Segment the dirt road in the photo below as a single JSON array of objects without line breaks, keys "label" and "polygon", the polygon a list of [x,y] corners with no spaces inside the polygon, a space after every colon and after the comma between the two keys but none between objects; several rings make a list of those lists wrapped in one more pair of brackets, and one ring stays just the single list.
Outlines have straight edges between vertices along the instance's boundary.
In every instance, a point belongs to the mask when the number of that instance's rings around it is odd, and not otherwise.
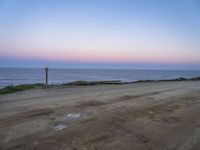
[{"label": "dirt road", "polygon": [[115,85],[81,86],[69,87],[63,88],[59,87],[50,89],[38,89],[0,96],[0,149],[3,150],[92,150],[200,150],[200,81],[183,81],[179,82],[174,81],[172,82],[155,82]]}]

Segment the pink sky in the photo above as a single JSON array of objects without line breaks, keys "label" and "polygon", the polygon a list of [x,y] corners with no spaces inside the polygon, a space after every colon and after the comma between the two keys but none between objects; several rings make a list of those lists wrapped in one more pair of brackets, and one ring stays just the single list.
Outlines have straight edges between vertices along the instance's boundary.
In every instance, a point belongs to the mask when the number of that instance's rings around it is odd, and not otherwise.
[{"label": "pink sky", "polygon": [[48,3],[39,1],[29,1],[19,0],[18,2],[12,0],[8,1],[2,1],[0,12],[0,58],[25,59],[36,59],[61,62],[78,61],[76,62],[106,63],[135,63],[186,64],[200,64],[200,16],[198,4],[194,1],[181,1],[177,2],[171,1],[151,3],[150,1],[144,0],[143,2],[137,1],[126,1],[126,3],[122,1],[92,1],[88,2],[50,1]]}]

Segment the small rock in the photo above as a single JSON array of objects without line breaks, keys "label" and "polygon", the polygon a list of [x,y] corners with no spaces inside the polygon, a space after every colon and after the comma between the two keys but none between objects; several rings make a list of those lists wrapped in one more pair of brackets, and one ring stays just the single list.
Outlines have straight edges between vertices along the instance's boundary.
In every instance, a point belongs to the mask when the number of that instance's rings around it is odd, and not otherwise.
[{"label": "small rock", "polygon": [[65,118],[67,119],[68,118],[72,119],[76,119],[80,117],[82,115],[79,113],[69,113],[71,114],[67,114]]},{"label": "small rock", "polygon": [[55,126],[55,130],[58,131],[62,130],[68,127],[67,125],[63,124],[59,124]]}]

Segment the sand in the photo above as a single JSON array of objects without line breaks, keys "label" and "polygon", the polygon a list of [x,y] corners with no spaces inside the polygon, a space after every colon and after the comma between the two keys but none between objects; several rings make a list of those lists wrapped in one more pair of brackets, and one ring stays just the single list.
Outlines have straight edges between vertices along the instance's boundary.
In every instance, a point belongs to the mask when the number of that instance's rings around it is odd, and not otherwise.
[{"label": "sand", "polygon": [[174,81],[172,82],[158,82],[138,83],[119,85],[74,86],[63,87],[59,87],[48,89],[37,89],[0,96],[0,150],[81,150],[200,150],[200,81]]}]

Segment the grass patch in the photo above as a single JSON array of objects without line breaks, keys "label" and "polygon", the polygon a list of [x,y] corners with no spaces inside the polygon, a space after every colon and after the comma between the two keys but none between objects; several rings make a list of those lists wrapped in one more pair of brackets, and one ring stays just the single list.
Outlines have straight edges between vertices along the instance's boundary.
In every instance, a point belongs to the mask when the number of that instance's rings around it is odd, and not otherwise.
[{"label": "grass patch", "polygon": [[75,81],[68,84],[72,85],[91,85],[91,83],[87,81]]},{"label": "grass patch", "polygon": [[4,94],[15,93],[15,92],[27,90],[32,89],[37,87],[41,87],[43,85],[39,84],[32,84],[28,85],[22,85],[12,86],[8,86],[4,88],[0,89],[0,95]]},{"label": "grass patch", "polygon": [[[121,84],[123,83],[119,80],[113,80],[109,81],[76,81],[66,84],[69,85],[77,85],[81,86],[90,85],[94,85],[109,84]],[[63,85],[65,85],[64,83]]]}]

